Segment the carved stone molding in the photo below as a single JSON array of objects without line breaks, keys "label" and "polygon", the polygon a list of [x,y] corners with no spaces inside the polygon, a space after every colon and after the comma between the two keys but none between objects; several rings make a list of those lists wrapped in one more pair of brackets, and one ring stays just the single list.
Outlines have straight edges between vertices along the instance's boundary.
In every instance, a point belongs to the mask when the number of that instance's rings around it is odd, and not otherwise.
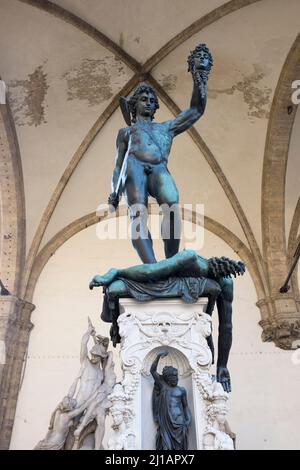
[{"label": "carved stone molding", "polygon": [[109,450],[126,450],[135,449],[136,435],[131,426],[134,416],[134,412],[132,409],[132,399],[125,393],[124,388],[121,384],[116,384],[114,387],[113,393],[108,397],[112,405],[110,409],[110,414],[112,418],[112,430],[107,446]]},{"label": "carved stone molding", "polygon": [[225,392],[220,384],[216,382],[213,387],[213,392],[211,398],[211,402],[208,407],[207,412],[207,426],[204,431],[204,438],[203,440],[204,450],[234,450],[234,443],[232,437],[234,435],[230,429],[227,422],[224,420],[229,411],[228,404],[228,394]]},{"label": "carved stone molding", "polygon": [[292,350],[297,349],[300,345],[300,321],[297,316],[297,318],[289,318],[282,321],[278,321],[273,324],[267,323],[262,321],[258,323],[263,328],[262,337],[263,342],[269,342],[273,341],[277,347],[286,350]]}]

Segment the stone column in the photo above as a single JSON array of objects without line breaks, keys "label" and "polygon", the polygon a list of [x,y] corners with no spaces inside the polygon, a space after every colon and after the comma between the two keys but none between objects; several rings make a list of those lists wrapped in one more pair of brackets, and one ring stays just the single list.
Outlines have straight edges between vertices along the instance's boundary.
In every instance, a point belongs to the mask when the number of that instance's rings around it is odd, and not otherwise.
[{"label": "stone column", "polygon": [[35,306],[29,302],[20,299],[15,296],[0,296],[0,345],[1,349],[0,380],[0,449],[8,449],[9,447],[15,414],[22,373],[29,340],[29,335],[33,325],[30,320],[31,314]]},{"label": "stone column", "polygon": [[0,215],[1,219],[0,232],[0,266],[1,280],[6,289],[1,289],[0,300],[0,448],[6,450],[9,446],[24,356],[28,343],[29,333],[31,328],[30,315],[35,306],[19,299],[22,295],[22,282],[24,273],[26,232],[25,231],[25,203],[22,167],[17,136],[7,97],[7,91],[5,83],[0,79]]},{"label": "stone column", "polygon": [[[299,344],[300,334],[299,290],[291,284],[291,288],[287,294],[279,292],[288,274],[290,266],[290,257],[287,251],[287,239],[290,235],[286,232],[285,223],[285,197],[286,171],[289,154],[290,143],[297,107],[292,105],[291,98],[292,91],[291,84],[300,77],[300,35],[297,35],[283,66],[274,95],[268,126],[265,149],[262,183],[262,232],[263,256],[267,274],[269,287],[268,298],[264,299],[265,305],[269,306],[272,313],[271,319],[267,322],[262,322],[264,340],[274,341],[275,345],[284,349],[293,349]],[[291,112],[287,113],[287,105],[291,105]],[[297,247],[290,246],[290,250]]]}]

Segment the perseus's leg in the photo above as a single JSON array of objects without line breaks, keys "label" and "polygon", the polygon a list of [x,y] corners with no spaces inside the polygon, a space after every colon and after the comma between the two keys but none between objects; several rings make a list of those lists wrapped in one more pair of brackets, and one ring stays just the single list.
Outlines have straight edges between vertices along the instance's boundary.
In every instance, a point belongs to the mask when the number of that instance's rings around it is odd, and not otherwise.
[{"label": "perseus's leg", "polygon": [[160,206],[163,216],[161,227],[161,233],[164,244],[164,249],[166,258],[169,258],[175,255],[179,250],[181,234],[181,221],[179,205],[179,194],[175,183],[167,168],[163,165],[159,165],[153,168],[153,171],[149,177],[149,192],[157,201]]},{"label": "perseus's leg", "polygon": [[127,175],[125,187],[125,195],[130,214],[131,226],[131,241],[140,258],[143,263],[155,263],[156,260],[153,249],[153,245],[151,235],[148,229],[148,214],[147,201],[148,197],[147,182],[147,177],[144,166],[139,161],[134,158],[128,158],[127,163]]},{"label": "perseus's leg", "polygon": [[131,239],[133,247],[137,251],[138,255],[143,263],[155,263],[156,261],[155,254],[154,254],[152,238],[149,230],[148,229],[148,212],[147,207],[143,204],[133,204],[130,208],[130,216],[131,224],[130,228],[131,232]]}]

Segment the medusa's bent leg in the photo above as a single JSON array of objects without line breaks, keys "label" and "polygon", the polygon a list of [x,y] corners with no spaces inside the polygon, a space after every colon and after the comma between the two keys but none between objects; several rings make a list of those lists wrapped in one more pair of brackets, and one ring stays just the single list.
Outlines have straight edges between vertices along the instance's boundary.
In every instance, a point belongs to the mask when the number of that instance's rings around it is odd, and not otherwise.
[{"label": "medusa's bent leg", "polygon": [[[144,264],[118,270],[118,276],[124,278],[139,282],[158,281],[166,279],[173,276],[190,277],[189,271],[192,271],[197,274],[198,267],[197,260],[198,257],[195,251],[191,250],[183,250],[170,258],[159,261],[153,264]],[[201,276],[200,272],[198,276]]]},{"label": "medusa's bent leg", "polygon": [[183,250],[175,255],[171,258],[156,262],[157,263],[143,264],[123,269],[112,269],[102,276],[98,275],[95,276],[90,283],[90,289],[104,285],[109,285],[118,278],[122,278],[132,280],[138,282],[157,281],[166,279],[172,276],[190,276],[190,270],[200,276],[203,276],[203,269],[200,269],[198,263],[198,256],[196,252],[192,250]]},{"label": "medusa's bent leg", "polygon": [[211,317],[215,304],[216,300],[220,294],[221,292],[221,288],[219,284],[219,283],[212,279],[208,278],[206,281],[204,290],[202,294],[202,296],[207,296],[208,298],[208,304],[206,313],[210,315]]},{"label": "medusa's bent leg", "polygon": [[119,298],[127,296],[128,292],[125,283],[121,280],[115,280],[107,287],[107,291],[106,291],[108,295],[109,301],[113,301]]}]

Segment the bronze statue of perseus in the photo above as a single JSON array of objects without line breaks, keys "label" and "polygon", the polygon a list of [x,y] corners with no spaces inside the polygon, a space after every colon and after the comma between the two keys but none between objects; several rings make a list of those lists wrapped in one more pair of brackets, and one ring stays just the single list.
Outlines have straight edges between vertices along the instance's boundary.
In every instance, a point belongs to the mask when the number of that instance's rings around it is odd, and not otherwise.
[{"label": "bronze statue of perseus", "polygon": [[160,123],[154,122],[154,115],[159,106],[158,100],[155,90],[147,84],[142,84],[137,87],[130,99],[120,98],[120,104],[123,115],[128,126],[119,130],[116,143],[117,149],[115,164],[112,180],[112,192],[109,197],[108,201],[111,207],[117,208],[122,191],[123,192],[129,209],[131,221],[131,237],[133,245],[143,263],[156,263],[156,258],[153,249],[151,236],[147,224],[147,215],[148,195],[154,197],[161,208],[163,216],[161,229],[166,259],[178,253],[180,241],[180,232],[179,197],[176,185],[167,167],[169,154],[174,137],[187,130],[203,115],[206,105],[206,88],[208,76],[213,63],[211,53],[205,44],[200,44],[191,53],[188,59],[188,69],[191,73],[193,78],[193,90],[189,108],[183,111],[174,119]]},{"label": "bronze statue of perseus", "polygon": [[[206,105],[206,90],[209,73],[213,64],[211,53],[205,44],[199,44],[188,57],[188,67],[193,79],[193,88],[190,107],[172,120],[160,123],[153,122],[155,111],[160,107],[154,89],[144,84],[137,87],[130,99],[121,98],[120,105],[128,127],[118,130],[116,163],[112,180],[112,192],[109,198],[109,203],[116,208],[122,191],[124,192],[133,226],[137,233],[132,233],[132,242],[140,257],[143,264],[121,269],[111,269],[105,275],[95,275],[90,283],[90,288],[103,286],[105,295],[101,317],[103,321],[112,323],[111,336],[114,346],[120,341],[117,321],[119,313],[119,298],[132,297],[141,302],[161,298],[181,298],[185,303],[197,302],[199,297],[208,297],[207,313],[211,315],[216,301],[219,319],[217,371],[217,381],[221,383],[226,392],[231,392],[231,382],[227,364],[232,343],[232,318],[233,284],[231,277],[244,274],[245,270],[244,263],[223,257],[206,259],[190,249],[179,252],[180,234],[177,226],[180,221],[178,204],[179,198],[175,183],[167,167],[169,154],[174,137],[188,129],[203,115]],[[157,262],[154,254],[151,237],[147,225],[147,204],[149,195],[153,196],[161,207],[163,212],[162,231],[166,259]],[[214,348],[211,335],[207,340],[214,358]]]}]

